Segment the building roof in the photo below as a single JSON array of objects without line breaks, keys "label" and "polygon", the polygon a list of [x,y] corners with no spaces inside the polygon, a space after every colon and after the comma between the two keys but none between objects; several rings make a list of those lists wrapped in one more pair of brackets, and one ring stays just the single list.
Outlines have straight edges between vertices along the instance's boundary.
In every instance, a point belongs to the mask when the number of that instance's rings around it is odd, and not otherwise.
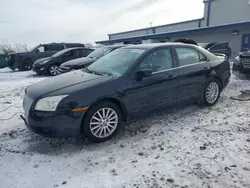
[{"label": "building roof", "polygon": [[250,26],[250,19],[249,21],[241,22],[226,24],[219,25],[208,27],[197,28],[182,30],[168,32],[152,34],[138,36],[132,37],[123,38],[117,39],[100,41],[96,41],[97,44],[110,43],[114,43],[130,41],[135,40],[143,40],[161,38],[168,37],[183,34],[195,33],[201,31],[211,31],[217,29],[224,29],[232,27],[239,27]]},{"label": "building roof", "polygon": [[180,24],[188,23],[202,20],[205,18],[197,18],[199,19],[194,19],[180,22],[167,24],[155,26],[144,28],[133,30],[132,30],[121,32],[109,34],[107,35],[112,35],[123,34],[132,32],[141,31],[149,29],[164,27],[168,26],[172,26]]}]

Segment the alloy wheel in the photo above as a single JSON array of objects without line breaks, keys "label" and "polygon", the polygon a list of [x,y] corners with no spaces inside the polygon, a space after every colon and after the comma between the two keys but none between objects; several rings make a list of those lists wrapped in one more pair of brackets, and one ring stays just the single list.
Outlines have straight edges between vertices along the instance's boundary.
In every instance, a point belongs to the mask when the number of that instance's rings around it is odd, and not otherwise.
[{"label": "alloy wheel", "polygon": [[216,82],[212,82],[207,86],[206,93],[206,99],[208,103],[212,104],[218,99],[220,91],[219,86]]},{"label": "alloy wheel", "polygon": [[90,121],[90,130],[93,135],[94,136],[98,138],[105,138],[110,136],[116,129],[118,125],[119,119],[118,120],[118,115],[115,110],[114,110],[111,108],[101,108],[93,115]]},{"label": "alloy wheel", "polygon": [[59,67],[56,65],[52,65],[50,68],[50,74],[54,76],[58,75],[60,72],[59,71]]}]

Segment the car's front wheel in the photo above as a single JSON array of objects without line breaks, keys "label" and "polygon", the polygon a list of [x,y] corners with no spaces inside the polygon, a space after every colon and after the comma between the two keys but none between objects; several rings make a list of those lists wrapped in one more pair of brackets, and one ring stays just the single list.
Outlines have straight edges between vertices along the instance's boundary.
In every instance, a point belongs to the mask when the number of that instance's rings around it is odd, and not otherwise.
[{"label": "car's front wheel", "polygon": [[50,65],[48,69],[48,75],[51,76],[56,76],[60,74],[59,67],[58,65],[54,64],[55,65]]},{"label": "car's front wheel", "polygon": [[201,99],[201,104],[207,105],[208,106],[212,106],[217,103],[217,102],[219,99],[221,91],[221,84],[219,80],[217,79],[212,79],[208,81],[203,90],[203,93]]},{"label": "car's front wheel", "polygon": [[93,106],[88,110],[83,122],[83,129],[84,133],[88,139],[94,142],[102,142],[107,140],[114,136],[118,131],[120,127],[122,121],[122,117],[120,109],[114,104],[108,101],[103,101],[98,103]]},{"label": "car's front wheel", "polygon": [[32,69],[32,65],[31,61],[27,60],[23,60],[22,62],[21,60],[21,63],[18,68],[19,71],[27,71]]}]

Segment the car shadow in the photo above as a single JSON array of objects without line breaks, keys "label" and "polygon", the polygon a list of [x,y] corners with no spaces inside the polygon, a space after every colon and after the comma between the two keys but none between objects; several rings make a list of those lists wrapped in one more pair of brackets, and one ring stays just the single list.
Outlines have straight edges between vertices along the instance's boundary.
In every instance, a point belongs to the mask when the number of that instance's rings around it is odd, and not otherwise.
[{"label": "car shadow", "polygon": [[69,154],[73,154],[80,151],[87,151],[104,150],[115,145],[121,145],[126,140],[131,139],[131,137],[141,136],[145,136],[149,132],[151,128],[155,125],[163,124],[162,121],[167,118],[169,122],[164,122],[165,126],[170,126],[167,128],[171,129],[171,122],[177,121],[180,116],[187,116],[191,113],[194,113],[202,108],[192,103],[188,102],[187,103],[183,103],[173,108],[163,109],[147,115],[146,118],[142,117],[129,122],[123,124],[118,134],[111,139],[105,142],[101,143],[92,143],[82,136],[70,138],[50,138],[37,135],[27,130],[24,135],[20,135],[22,140],[22,144],[27,145],[22,149],[27,153],[33,153],[49,155],[61,155],[65,153]]},{"label": "car shadow", "polygon": [[245,73],[245,74],[238,71],[233,71],[233,73],[236,77],[237,79],[242,80],[250,80],[250,73],[248,74]]},{"label": "car shadow", "polygon": [[42,154],[51,156],[64,155],[62,154],[72,155],[79,152],[90,151],[96,151],[105,150],[115,146],[122,146],[122,144],[128,141],[128,139],[140,138],[145,136],[150,133],[150,129],[156,126],[162,126],[169,131],[178,125],[174,124],[180,117],[184,117],[196,112],[200,111],[202,107],[196,106],[193,102],[187,101],[176,106],[172,108],[169,108],[156,111],[145,116],[123,124],[119,133],[109,140],[105,142],[101,143],[93,143],[87,140],[84,136],[80,136],[71,138],[50,138],[41,136],[33,133],[26,129],[14,131],[0,135],[0,141],[2,144],[2,152],[9,153],[19,153],[27,155]]}]

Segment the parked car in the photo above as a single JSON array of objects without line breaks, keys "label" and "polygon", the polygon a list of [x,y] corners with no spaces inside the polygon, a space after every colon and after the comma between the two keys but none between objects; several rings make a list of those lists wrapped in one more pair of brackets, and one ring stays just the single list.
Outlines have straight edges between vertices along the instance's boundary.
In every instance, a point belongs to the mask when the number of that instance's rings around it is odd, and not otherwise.
[{"label": "parked car", "polygon": [[84,68],[88,66],[97,60],[109,53],[121,47],[124,47],[121,45],[114,45],[112,46],[105,46],[98,48],[86,57],[84,58],[75,59],[67,62],[63,63],[59,68],[60,73],[64,73],[68,72],[72,70],[75,70]]},{"label": "parked car", "polygon": [[229,61],[216,56],[204,49],[195,45],[176,43],[167,43],[163,44],[148,44],[125,47],[118,49],[98,60],[85,69],[75,71],[44,80],[28,87],[25,91],[25,96],[23,104],[26,117],[22,117],[29,129],[36,133],[48,136],[70,136],[83,133],[91,140],[95,142],[102,142],[112,137],[119,129],[122,122],[143,115],[161,108],[172,106],[178,102],[185,100],[194,100],[206,106],[211,106],[217,103],[221,92],[228,85],[231,75]]},{"label": "parked car", "polygon": [[61,64],[67,61],[83,57],[85,57],[90,54],[93,50],[94,49],[83,48],[79,47],[81,48],[71,48],[60,51],[50,57],[40,59],[36,61],[33,65],[33,71],[41,75],[43,74],[44,75],[55,76],[59,74],[60,73],[58,69]]},{"label": "parked car", "polygon": [[22,71],[31,70],[32,68],[33,63],[37,60],[42,58],[49,57],[61,50],[69,48],[78,47],[85,47],[84,44],[76,43],[51,43],[49,44],[41,44],[37,46],[30,51],[27,52],[10,54],[8,58],[8,64],[11,69],[14,70],[18,69],[18,70]]},{"label": "parked car", "polygon": [[250,73],[250,50],[247,50],[249,51],[239,53],[239,54],[235,59],[233,65],[233,69],[234,71],[238,71],[242,73]]},{"label": "parked car", "polygon": [[217,42],[201,43],[197,43],[196,41],[189,39],[179,39],[174,42],[180,42],[184,43],[197,45],[200,46],[205,49],[216,55],[219,54],[223,54],[227,56],[228,58],[231,57],[232,51],[230,47],[229,46],[229,42]]},{"label": "parked car", "polygon": [[4,51],[0,49],[0,68],[3,68],[8,66],[8,62],[7,59],[8,61],[7,55],[8,54]]}]

